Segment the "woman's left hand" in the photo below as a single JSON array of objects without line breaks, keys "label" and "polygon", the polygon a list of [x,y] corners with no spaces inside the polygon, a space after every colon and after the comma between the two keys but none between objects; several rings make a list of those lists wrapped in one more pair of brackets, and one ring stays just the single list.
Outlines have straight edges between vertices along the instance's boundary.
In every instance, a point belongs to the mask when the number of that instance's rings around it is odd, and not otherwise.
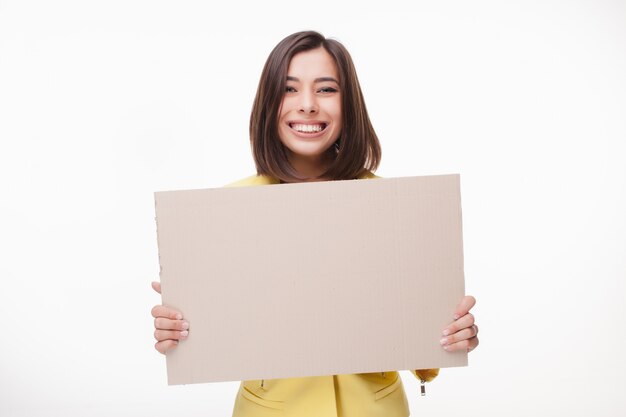
[{"label": "woman's left hand", "polygon": [[443,336],[440,342],[446,351],[457,351],[462,350],[469,352],[476,348],[479,343],[477,336],[478,328],[475,324],[475,317],[469,312],[476,302],[474,296],[465,296],[457,306],[454,316],[454,321],[443,330]]}]

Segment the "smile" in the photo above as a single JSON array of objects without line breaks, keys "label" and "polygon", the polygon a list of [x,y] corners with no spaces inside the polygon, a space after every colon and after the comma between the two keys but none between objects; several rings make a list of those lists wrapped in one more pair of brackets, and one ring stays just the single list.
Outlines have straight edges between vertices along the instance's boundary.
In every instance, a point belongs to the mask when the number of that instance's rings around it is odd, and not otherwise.
[{"label": "smile", "polygon": [[301,123],[289,123],[289,127],[294,130],[301,133],[317,133],[323,131],[327,127],[326,123],[303,124]]}]

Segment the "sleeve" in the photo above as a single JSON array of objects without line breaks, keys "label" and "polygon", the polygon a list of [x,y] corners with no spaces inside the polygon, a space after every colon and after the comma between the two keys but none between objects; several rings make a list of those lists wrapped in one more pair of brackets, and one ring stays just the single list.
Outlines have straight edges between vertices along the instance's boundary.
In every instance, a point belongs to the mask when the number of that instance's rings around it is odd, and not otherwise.
[{"label": "sleeve", "polygon": [[420,381],[429,382],[436,378],[439,373],[439,369],[424,369],[420,370],[415,370],[411,371]]}]

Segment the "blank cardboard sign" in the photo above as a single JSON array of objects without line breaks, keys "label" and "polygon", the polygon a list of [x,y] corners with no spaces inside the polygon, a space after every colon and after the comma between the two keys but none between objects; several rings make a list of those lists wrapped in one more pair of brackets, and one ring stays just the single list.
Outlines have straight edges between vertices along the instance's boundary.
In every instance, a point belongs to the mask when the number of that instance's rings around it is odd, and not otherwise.
[{"label": "blank cardboard sign", "polygon": [[451,322],[454,309],[464,294],[462,231],[459,175],[431,176],[321,182],[162,192],[155,193],[158,242],[163,303],[180,310],[191,325],[188,339],[167,355],[168,384],[295,377],[463,366],[467,364],[467,353],[446,353],[439,344],[442,329]]}]

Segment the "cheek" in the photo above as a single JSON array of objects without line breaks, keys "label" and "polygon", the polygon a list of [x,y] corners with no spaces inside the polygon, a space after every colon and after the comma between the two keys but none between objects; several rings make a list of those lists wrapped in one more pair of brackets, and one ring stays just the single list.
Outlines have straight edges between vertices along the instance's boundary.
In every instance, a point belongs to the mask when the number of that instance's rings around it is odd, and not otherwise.
[{"label": "cheek", "polygon": [[289,113],[293,106],[293,99],[288,97],[284,96],[281,102],[278,113],[280,120],[284,117]]},{"label": "cheek", "polygon": [[286,127],[285,127],[283,123],[280,123],[278,127],[278,138],[282,144],[285,144],[285,137],[287,137],[288,131]]},{"label": "cheek", "polygon": [[335,125],[337,129],[341,130],[343,121],[342,118],[341,106],[339,104],[334,111],[333,114],[333,118]]},{"label": "cheek", "polygon": [[284,97],[278,111],[278,124],[277,128],[280,140],[283,141],[283,137],[287,129],[284,122],[289,112],[288,110],[289,106],[288,100]]},{"label": "cheek", "polygon": [[341,100],[335,100],[328,109],[329,113],[333,118],[335,122],[341,124],[342,114]]}]

